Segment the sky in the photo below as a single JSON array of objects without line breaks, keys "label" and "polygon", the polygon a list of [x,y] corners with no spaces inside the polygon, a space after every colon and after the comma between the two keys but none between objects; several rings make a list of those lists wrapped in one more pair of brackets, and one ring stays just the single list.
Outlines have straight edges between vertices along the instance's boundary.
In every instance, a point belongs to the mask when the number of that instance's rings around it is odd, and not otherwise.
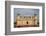
[{"label": "sky", "polygon": [[34,14],[37,14],[38,17],[39,13],[39,9],[35,9],[27,8],[14,8],[14,20],[16,17],[17,13],[22,14],[20,15],[25,15],[34,16]]}]

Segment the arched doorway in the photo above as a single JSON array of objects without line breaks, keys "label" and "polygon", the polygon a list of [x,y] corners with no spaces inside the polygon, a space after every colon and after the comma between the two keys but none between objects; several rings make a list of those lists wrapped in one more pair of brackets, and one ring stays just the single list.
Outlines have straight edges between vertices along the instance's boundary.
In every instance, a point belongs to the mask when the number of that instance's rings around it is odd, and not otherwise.
[{"label": "arched doorway", "polygon": [[28,24],[28,20],[26,23]]}]

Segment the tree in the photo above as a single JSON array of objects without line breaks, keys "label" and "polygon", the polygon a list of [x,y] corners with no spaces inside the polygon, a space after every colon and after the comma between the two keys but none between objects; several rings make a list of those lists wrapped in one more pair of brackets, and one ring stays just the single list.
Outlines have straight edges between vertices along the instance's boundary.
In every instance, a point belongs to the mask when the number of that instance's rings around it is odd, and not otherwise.
[{"label": "tree", "polygon": [[34,14],[35,17],[37,14]]},{"label": "tree", "polygon": [[21,15],[19,13],[16,15]]}]

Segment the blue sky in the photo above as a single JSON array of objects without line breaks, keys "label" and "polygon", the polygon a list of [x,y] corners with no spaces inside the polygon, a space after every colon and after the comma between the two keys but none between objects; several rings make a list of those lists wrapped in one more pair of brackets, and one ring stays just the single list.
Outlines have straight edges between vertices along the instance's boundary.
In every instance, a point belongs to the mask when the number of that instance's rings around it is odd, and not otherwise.
[{"label": "blue sky", "polygon": [[16,18],[17,13],[21,14],[22,15],[27,15],[34,16],[34,13],[38,15],[39,15],[39,9],[35,9],[27,8],[14,8],[14,18]]}]

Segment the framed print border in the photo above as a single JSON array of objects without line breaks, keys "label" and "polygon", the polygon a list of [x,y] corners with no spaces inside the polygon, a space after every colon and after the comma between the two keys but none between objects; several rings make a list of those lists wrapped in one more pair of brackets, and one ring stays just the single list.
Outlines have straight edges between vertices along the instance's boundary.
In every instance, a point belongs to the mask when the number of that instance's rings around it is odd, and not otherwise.
[{"label": "framed print border", "polygon": [[[30,34],[37,33],[41,33],[45,32],[45,17],[44,19],[45,15],[45,3],[41,3],[31,2],[25,2],[13,1],[5,1],[5,33],[6,35],[10,35],[23,34]],[[30,31],[21,31],[15,32],[11,32],[11,27],[10,29],[11,23],[11,15],[10,17],[11,13],[11,8],[10,10],[11,5],[22,5],[26,6],[24,5],[29,6],[27,5],[32,6],[42,6],[42,30],[38,30]]]},{"label": "framed print border", "polygon": [[[42,19],[41,21],[42,17],[41,19],[42,15],[42,7],[40,6],[29,6],[17,5],[11,5],[11,32],[17,31],[21,31],[19,30],[24,31],[28,31],[31,30],[29,31],[38,30],[42,30],[42,25],[41,27],[42,23]],[[22,8],[20,9],[24,8],[28,9],[26,8],[35,9],[39,9],[39,23],[40,21],[39,26],[40,27],[28,27],[28,30],[27,27],[19,28],[14,28],[14,23],[13,25],[14,21],[14,8]],[[33,28],[34,28],[34,29],[33,30]],[[25,30],[23,30],[23,29],[24,29]]]}]

